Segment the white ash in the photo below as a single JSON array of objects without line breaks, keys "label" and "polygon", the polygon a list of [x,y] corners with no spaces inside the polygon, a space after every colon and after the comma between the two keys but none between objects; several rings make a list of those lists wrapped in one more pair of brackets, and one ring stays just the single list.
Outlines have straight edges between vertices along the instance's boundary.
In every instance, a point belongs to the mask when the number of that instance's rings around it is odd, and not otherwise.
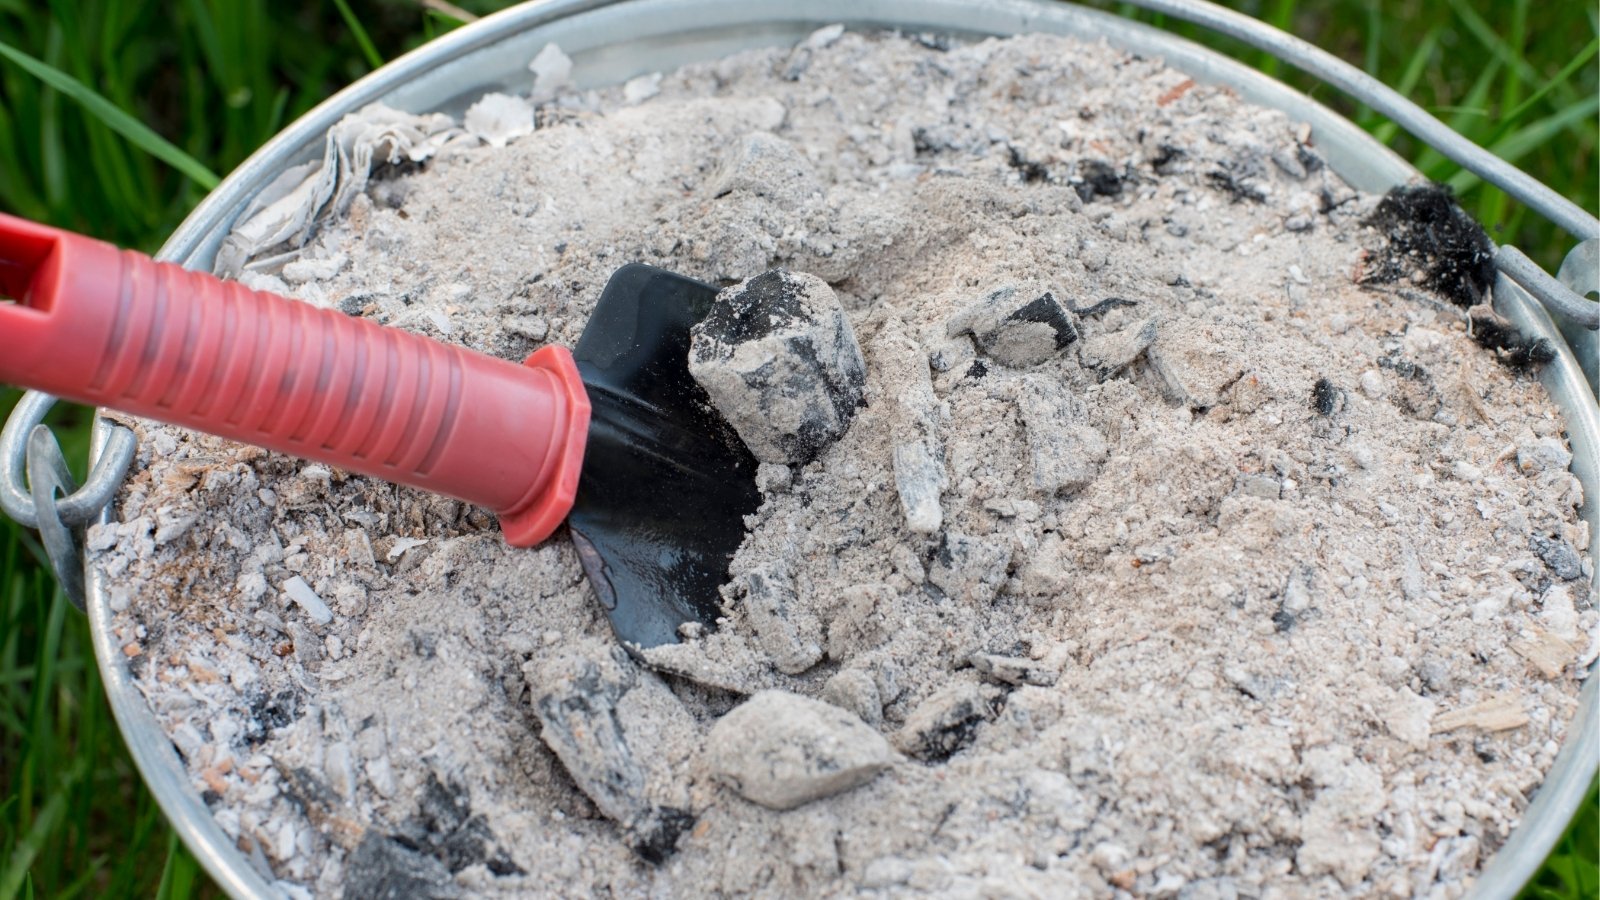
[{"label": "white ash", "polygon": [[[314,266],[251,261],[247,281],[514,360],[548,341],[572,345],[611,270],[639,260],[726,285],[781,266],[828,282],[863,349],[867,399],[839,440],[806,465],[762,467],[763,504],[735,561],[722,629],[652,656],[667,676],[609,654],[610,633],[567,541],[510,551],[482,510],[174,429],[139,423],[140,455],[113,522],[88,537],[114,599],[117,644],[224,831],[284,891],[334,897],[397,884],[416,896],[1023,893],[1459,895],[1516,824],[1567,731],[1584,662],[1598,652],[1592,561],[1560,418],[1538,383],[1514,376],[1471,343],[1457,314],[1422,294],[1352,284],[1374,198],[1356,195],[1320,165],[1309,131],[1145,59],[1045,35],[972,44],[824,32],[796,49],[752,52],[662,75],[655,96],[570,92],[558,51],[540,54],[538,129],[499,148],[445,139],[417,171],[367,182],[295,252]],[[748,802],[716,776],[704,736],[748,694],[769,688],[832,702],[898,750],[871,781],[781,812]],[[1080,339],[1022,369],[979,352],[950,318],[1004,286],[1040,284],[1069,312]],[[616,693],[602,720],[628,746],[561,742],[536,706],[588,676]],[[781,603],[744,603],[754,572],[787,577]],[[793,162],[793,180],[752,178],[755,159]],[[294,578],[325,604],[329,621],[281,588]],[[1028,405],[1041,396],[1071,414],[1043,425]],[[1320,378],[1338,403],[1324,416],[1311,403]],[[580,773],[623,773],[613,795]]]}]

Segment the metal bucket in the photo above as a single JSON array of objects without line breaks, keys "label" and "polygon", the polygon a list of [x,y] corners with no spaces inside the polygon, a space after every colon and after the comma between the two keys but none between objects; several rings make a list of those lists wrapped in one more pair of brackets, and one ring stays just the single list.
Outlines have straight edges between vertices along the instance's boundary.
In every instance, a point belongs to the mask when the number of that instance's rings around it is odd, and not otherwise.
[{"label": "metal bucket", "polygon": [[[1249,101],[1279,109],[1309,125],[1326,160],[1351,185],[1375,193],[1420,177],[1415,169],[1357,127],[1316,102],[1240,63],[1149,26],[1048,0],[660,0],[542,0],[486,18],[393,62],[334,96],[277,136],[230,175],[185,221],[159,253],[162,259],[209,271],[220,242],[247,201],[287,167],[321,156],[324,133],[342,116],[376,100],[411,112],[440,111],[458,114],[484,91],[527,89],[527,63],[546,42],[556,42],[574,59],[574,76],[581,87],[604,85],[753,47],[791,45],[818,27],[839,21],[854,29],[892,28],[976,36],[1047,32],[1106,42],[1125,50],[1159,58],[1201,81],[1229,86]],[[87,609],[108,700],[143,777],[179,834],[212,877],[233,897],[277,896],[218,827],[137,688],[114,639],[106,580],[91,567],[86,580]],[[1589,677],[1564,747],[1511,838],[1489,862],[1471,893],[1477,897],[1512,897],[1536,870],[1574,814],[1600,758],[1596,703],[1597,679]],[[1596,461],[1600,414],[1576,358],[1544,308],[1503,272],[1495,288],[1496,305],[1520,328],[1553,340],[1561,353],[1542,378],[1569,420],[1574,466],[1589,498],[1582,512],[1594,534],[1600,490]],[[1232,33],[1304,67],[1314,48],[1236,15],[1183,0],[1141,0],[1146,5]],[[1318,74],[1392,116],[1419,136],[1443,146],[1453,138],[1429,129],[1441,126],[1365,77],[1324,57]],[[1596,245],[1593,220],[1572,205],[1537,206],[1585,242],[1567,268],[1590,280]],[[1489,179],[1513,189],[1542,186],[1503,165]],[[95,453],[101,454],[112,434],[103,421],[96,426]],[[1458,139],[1448,156],[1471,156]]]}]

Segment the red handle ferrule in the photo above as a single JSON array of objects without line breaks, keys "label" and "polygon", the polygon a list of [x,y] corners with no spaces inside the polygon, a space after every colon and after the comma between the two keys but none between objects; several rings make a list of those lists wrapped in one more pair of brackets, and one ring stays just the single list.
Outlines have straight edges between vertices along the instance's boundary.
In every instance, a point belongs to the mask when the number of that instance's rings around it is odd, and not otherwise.
[{"label": "red handle ferrule", "polygon": [[33,388],[62,398],[139,415],[465,500],[497,513],[508,544],[531,547],[553,533],[574,503],[591,408],[570,352],[560,346],[546,346],[517,364],[168,264],[92,239],[0,214],[0,294],[14,301],[0,304],[0,381]]}]

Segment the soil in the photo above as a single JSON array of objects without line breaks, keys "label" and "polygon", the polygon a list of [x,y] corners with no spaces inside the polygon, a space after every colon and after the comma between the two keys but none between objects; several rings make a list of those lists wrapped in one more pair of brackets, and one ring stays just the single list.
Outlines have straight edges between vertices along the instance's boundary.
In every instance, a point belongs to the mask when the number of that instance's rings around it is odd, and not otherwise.
[{"label": "soil", "polygon": [[1565,736],[1584,669],[1600,652],[1589,540],[1560,416],[1536,379],[1482,347],[1432,262],[1408,267],[1378,198],[1355,193],[1322,164],[1310,129],[1144,58],[1048,35],[966,43],[830,30],[793,49],[750,52],[592,93],[540,86],[530,134],[513,103],[484,106],[493,133],[448,135],[430,118],[427,159],[378,164],[361,189],[240,269],[245,282],[510,359],[576,338],[611,271],[637,260],[727,286],[780,266],[827,283],[865,358],[866,397],[841,437],[805,464],[761,466],[763,502],[731,567],[722,627],[636,659],[617,647],[568,540],[509,550],[484,510],[181,430],[137,421],[140,455],[111,523],[89,534],[128,664],[224,832],[286,896],[756,895],[1165,896],[1459,896],[1514,827]]}]

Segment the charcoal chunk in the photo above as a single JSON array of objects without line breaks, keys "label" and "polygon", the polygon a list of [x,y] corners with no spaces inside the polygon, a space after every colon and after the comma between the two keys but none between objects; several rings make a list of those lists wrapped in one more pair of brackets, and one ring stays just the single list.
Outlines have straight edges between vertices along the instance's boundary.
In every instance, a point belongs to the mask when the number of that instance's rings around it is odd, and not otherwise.
[{"label": "charcoal chunk", "polygon": [[890,419],[896,441],[892,451],[892,467],[897,491],[907,526],[911,531],[923,534],[936,534],[943,524],[941,493],[947,485],[943,445],[939,435],[938,403],[931,378],[930,355],[906,334],[901,322],[891,321],[882,328],[872,347],[873,364],[884,380],[883,393],[893,395]]},{"label": "charcoal chunk", "polygon": [[447,783],[431,770],[419,797],[418,812],[403,823],[395,834],[412,847],[430,852],[453,873],[482,862],[497,875],[519,874],[523,871],[500,849],[483,816],[473,814],[467,788],[453,781]]},{"label": "charcoal chunk", "polygon": [[1087,366],[1096,370],[1103,380],[1127,368],[1143,355],[1155,341],[1158,335],[1159,324],[1157,319],[1153,317],[1132,323],[1117,331],[1093,336],[1085,340],[1079,351],[1080,360]]},{"label": "charcoal chunk", "polygon": [[1228,194],[1232,203],[1247,201],[1264,204],[1268,197],[1265,178],[1267,173],[1258,155],[1246,153],[1236,158],[1221,162],[1217,168],[1207,173],[1207,177],[1214,187]]},{"label": "charcoal chunk", "polygon": [[1124,178],[1111,164],[1102,160],[1084,160],[1078,167],[1078,180],[1074,183],[1074,187],[1081,200],[1086,203],[1098,198],[1112,198],[1122,195]]},{"label": "charcoal chunk", "polygon": [[645,861],[659,862],[671,854],[680,835],[692,824],[683,769],[688,762],[672,757],[669,748],[694,745],[692,720],[672,693],[653,673],[640,670],[623,649],[590,641],[526,664],[524,672],[533,690],[533,707],[541,726],[541,738],[600,811],[621,825],[629,846]]},{"label": "charcoal chunk", "polygon": [[1396,186],[1387,193],[1364,223],[1379,231],[1386,239],[1385,247],[1370,260],[1362,281],[1384,283],[1418,275],[1422,284],[1463,309],[1487,300],[1495,275],[1493,244],[1481,226],[1458,205],[1451,190],[1442,184]]},{"label": "charcoal chunk", "polygon": [[1553,345],[1546,338],[1530,338],[1524,335],[1507,321],[1485,309],[1473,311],[1471,316],[1472,336],[1477,344],[1494,353],[1499,361],[1513,371],[1528,374],[1535,373],[1545,365],[1554,360],[1557,354]]},{"label": "charcoal chunk", "polygon": [[971,657],[972,665],[985,679],[997,684],[1011,686],[1030,685],[1048,687],[1057,683],[1060,674],[1033,660],[983,653]]},{"label": "charcoal chunk", "polygon": [[1583,576],[1583,569],[1581,557],[1573,545],[1559,538],[1535,534],[1530,537],[1530,546],[1555,576],[1564,580],[1577,580]]},{"label": "charcoal chunk", "polygon": [[895,738],[896,745],[907,754],[927,762],[942,762],[972,743],[981,724],[993,718],[999,710],[1001,691],[994,686],[965,682],[948,686],[933,694],[914,709]]},{"label": "charcoal chunk", "polygon": [[865,399],[865,366],[854,333],[831,288],[816,276],[776,269],[719,292],[710,314],[691,331],[690,372],[759,461],[781,464],[806,464],[844,434]]},{"label": "charcoal chunk", "polygon": [[1003,365],[1018,368],[1034,366],[1056,356],[1080,337],[1075,317],[1048,289],[1007,285],[991,292],[975,303],[961,310],[947,322],[947,334],[952,337],[963,334],[971,334],[980,352]]},{"label": "charcoal chunk", "polygon": [[1227,388],[1238,380],[1246,368],[1242,357],[1243,336],[1235,330],[1212,325],[1190,318],[1164,320],[1154,342],[1145,352],[1149,367],[1167,399],[1198,409],[1209,409],[1221,402]]},{"label": "charcoal chunk", "polygon": [[409,847],[397,840],[370,830],[347,859],[344,875],[344,889],[347,896],[367,898],[374,900],[451,900],[462,895],[444,863],[430,855]]},{"label": "charcoal chunk", "polygon": [[955,533],[946,533],[935,551],[928,573],[928,580],[952,599],[985,604],[994,600],[1006,580],[1011,559],[1011,549],[1006,541],[986,541]]},{"label": "charcoal chunk", "polygon": [[1311,406],[1316,412],[1325,417],[1330,417],[1337,411],[1342,401],[1342,392],[1326,378],[1319,378],[1312,387]]},{"label": "charcoal chunk", "polygon": [[926,442],[914,441],[895,445],[892,457],[892,467],[897,491],[908,530],[924,534],[935,534],[942,525],[943,517],[940,498],[947,479],[942,460],[934,457],[934,449]]}]

